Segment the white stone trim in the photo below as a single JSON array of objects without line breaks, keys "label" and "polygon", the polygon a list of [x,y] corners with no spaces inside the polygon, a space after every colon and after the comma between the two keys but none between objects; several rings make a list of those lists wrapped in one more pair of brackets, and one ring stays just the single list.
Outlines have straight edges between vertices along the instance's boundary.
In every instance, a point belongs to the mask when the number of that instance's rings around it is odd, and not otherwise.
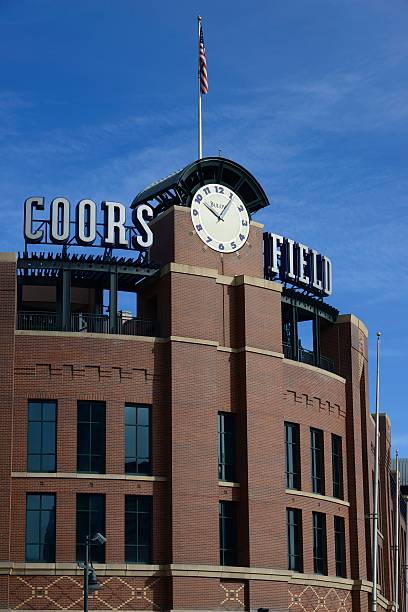
[{"label": "white stone trim", "polygon": [[322,368],[319,368],[315,366],[298,361],[286,358],[284,358],[284,362],[288,364],[294,365],[301,368],[308,369],[315,372],[334,379],[344,384],[346,383],[346,379],[334,373],[328,371]]},{"label": "white stone trim", "polygon": [[314,493],[306,491],[293,489],[285,489],[285,493],[291,495],[316,499],[316,500],[334,503],[338,505],[342,505],[350,508],[350,502],[340,499],[333,497]]},{"label": "white stone trim", "polygon": [[279,292],[280,294],[282,291],[282,285],[276,282],[260,278],[247,275],[228,276],[219,274],[216,269],[189,265],[170,262],[161,269],[160,275],[164,276],[170,272],[210,278],[216,279],[216,283],[228,285],[239,286],[245,284]]},{"label": "white stone trim", "polygon": [[351,314],[340,314],[337,318],[337,323],[341,323],[348,322],[354,324],[368,339],[368,330],[365,324],[359,318],[354,315],[350,313]]},{"label": "white stone trim", "polygon": [[31,336],[62,337],[82,339],[87,338],[93,339],[114,340],[121,340],[137,342],[147,342],[152,343],[165,341],[164,338],[147,336],[138,336],[115,334],[88,332],[84,332],[48,331],[26,330],[15,330],[15,335],[20,336]]},{"label": "white stone trim", "polygon": [[219,480],[218,483],[218,485],[222,487],[235,488],[240,488],[240,483],[236,482],[229,481],[225,481]]},{"label": "white stone trim", "polygon": [[46,479],[50,478],[73,479],[100,480],[122,480],[135,481],[158,482],[164,482],[168,478],[161,476],[133,475],[127,474],[93,474],[84,473],[44,472],[11,472],[11,478],[29,478]]},{"label": "white stone trim", "polygon": [[17,259],[17,256],[15,252],[0,252],[0,263],[16,263]]}]

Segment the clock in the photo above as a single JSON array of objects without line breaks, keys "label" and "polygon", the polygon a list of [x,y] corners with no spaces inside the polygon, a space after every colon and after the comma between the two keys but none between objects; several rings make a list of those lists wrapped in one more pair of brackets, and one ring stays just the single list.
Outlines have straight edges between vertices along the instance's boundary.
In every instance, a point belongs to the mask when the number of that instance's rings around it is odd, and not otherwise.
[{"label": "clock", "polygon": [[245,243],[249,234],[249,218],[245,206],[237,194],[228,187],[215,183],[211,183],[202,187],[194,194],[191,205],[191,216],[193,225],[200,239],[213,250],[223,253],[230,253],[239,250]]}]

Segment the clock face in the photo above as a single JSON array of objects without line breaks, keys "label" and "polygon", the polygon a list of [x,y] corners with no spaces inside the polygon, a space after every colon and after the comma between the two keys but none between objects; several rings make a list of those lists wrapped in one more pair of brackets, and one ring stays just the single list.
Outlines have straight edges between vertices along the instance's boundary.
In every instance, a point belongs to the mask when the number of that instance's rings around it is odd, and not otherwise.
[{"label": "clock face", "polygon": [[245,243],[249,234],[249,219],[247,211],[239,196],[227,187],[219,184],[212,183],[202,187],[194,194],[191,206],[191,216],[194,227],[200,239],[213,250],[224,253],[229,253],[239,250]]}]

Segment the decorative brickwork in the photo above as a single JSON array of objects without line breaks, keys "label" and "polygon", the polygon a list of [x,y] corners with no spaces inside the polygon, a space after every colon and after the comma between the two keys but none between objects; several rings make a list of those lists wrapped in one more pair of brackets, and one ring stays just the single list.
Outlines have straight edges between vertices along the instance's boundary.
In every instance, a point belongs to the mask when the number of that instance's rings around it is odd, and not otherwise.
[{"label": "decorative brickwork", "polygon": [[352,612],[352,600],[350,591],[331,588],[324,588],[320,587],[295,585],[289,587],[289,597],[290,599],[288,609],[292,612]]},{"label": "decorative brickwork", "polygon": [[[83,610],[83,583],[81,577],[71,576],[16,576],[10,580],[10,608],[17,610]],[[110,576],[97,578],[102,588],[89,596],[89,608],[100,610],[160,610],[163,605],[163,590],[165,579],[155,578],[148,579],[129,577]]]},{"label": "decorative brickwork", "polygon": [[248,596],[248,586],[246,582],[221,580],[220,582],[221,596],[220,606],[226,610],[247,610],[246,603]]},{"label": "decorative brickwork", "polygon": [[330,414],[333,413],[337,415],[346,418],[346,413],[345,408],[336,403],[333,403],[329,400],[324,400],[320,397],[316,396],[311,396],[305,393],[301,393],[287,389],[287,398],[298,404],[303,404],[307,408],[317,408],[322,411],[326,411]]}]

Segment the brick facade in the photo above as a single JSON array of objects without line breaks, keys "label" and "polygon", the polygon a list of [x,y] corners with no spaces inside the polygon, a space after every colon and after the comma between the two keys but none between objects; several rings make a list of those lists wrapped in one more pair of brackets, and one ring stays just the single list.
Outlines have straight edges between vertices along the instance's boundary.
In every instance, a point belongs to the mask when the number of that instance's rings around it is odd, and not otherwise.
[{"label": "brick facade", "polygon": [[[335,360],[338,375],[282,357],[281,285],[263,279],[262,226],[253,222],[247,244],[240,252],[222,256],[204,246],[192,230],[188,209],[175,207],[155,221],[155,245],[151,258],[162,265],[160,276],[145,283],[138,295],[138,312],[158,319],[160,334],[157,338],[95,334],[16,331],[16,257],[3,254],[0,259],[0,290],[2,425],[0,476],[0,610],[77,610],[83,607],[81,572],[75,565],[76,493],[103,493],[106,505],[106,564],[95,566],[103,588],[90,598],[91,610],[245,610],[261,608],[297,611],[368,611],[371,576],[370,521],[365,518],[372,507],[373,427],[367,396],[367,334],[362,322],[348,314],[321,333],[322,351]],[[32,398],[58,401],[57,470],[55,474],[27,473],[27,402]],[[76,474],[77,400],[98,400],[106,403],[106,475]],[[25,563],[25,499],[29,493],[56,493],[56,564]],[[126,402],[152,405],[152,477],[127,477],[124,472],[124,406]],[[153,549],[151,566],[124,563],[124,501],[127,494],[153,496]],[[392,503],[389,482],[390,435],[388,419],[382,417],[381,475],[382,489],[382,557],[384,565],[380,602],[384,610],[391,609]],[[238,447],[236,483],[218,483],[217,411],[236,413]],[[235,501],[238,507],[238,566],[219,566],[219,500]],[[301,491],[285,490],[284,421],[299,423],[301,444]],[[288,571],[286,524],[286,508],[302,509],[304,574]],[[326,496],[311,493],[310,426],[324,430]],[[325,513],[327,522],[328,576],[313,575],[312,512]],[[331,433],[343,438],[344,501],[332,498]],[[346,578],[336,578],[333,516],[345,518],[346,542]]]}]

